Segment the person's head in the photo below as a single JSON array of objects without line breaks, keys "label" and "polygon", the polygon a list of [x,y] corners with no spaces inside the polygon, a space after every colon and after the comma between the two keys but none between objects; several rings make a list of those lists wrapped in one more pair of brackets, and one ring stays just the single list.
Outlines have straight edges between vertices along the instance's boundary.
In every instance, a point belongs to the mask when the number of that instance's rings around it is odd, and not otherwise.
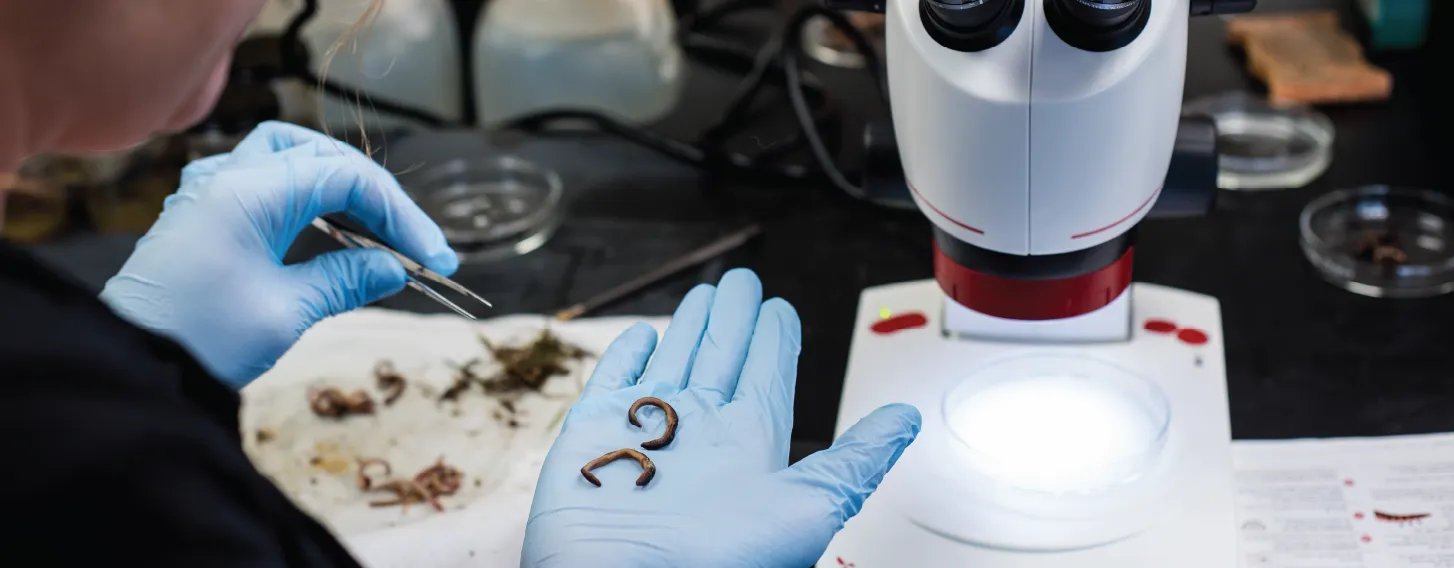
[{"label": "person's head", "polygon": [[232,51],[253,18],[261,11],[263,0],[0,0],[0,173],[12,171],[26,158],[37,153],[56,152],[78,153],[126,149],[160,132],[183,130],[206,116],[223,89]]}]

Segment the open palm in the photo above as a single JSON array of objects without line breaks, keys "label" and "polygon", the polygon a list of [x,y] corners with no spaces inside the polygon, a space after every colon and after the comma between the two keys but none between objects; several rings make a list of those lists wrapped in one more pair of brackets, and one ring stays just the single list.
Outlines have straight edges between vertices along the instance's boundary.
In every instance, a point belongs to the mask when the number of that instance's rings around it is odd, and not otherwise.
[{"label": "open palm", "polygon": [[[914,408],[897,405],[878,410],[853,427],[830,448],[787,467],[800,332],[799,320],[789,303],[776,299],[763,303],[760,281],[750,271],[738,270],[726,274],[717,288],[701,285],[686,296],[658,346],[656,332],[644,323],[627,330],[607,349],[545,462],[531,511],[521,565],[525,567],[804,567],[815,562],[835,533],[853,515],[918,432],[920,416]],[[581,475],[581,467],[601,455],[623,448],[634,448],[651,459],[658,472],[644,488],[635,484],[642,467],[627,458],[595,470],[602,485],[596,488]],[[663,449],[645,450],[640,444],[660,437],[665,429],[665,413],[651,406],[638,410],[641,428],[628,423],[627,410],[642,397],[657,397],[672,406],[680,419],[674,441]]]}]

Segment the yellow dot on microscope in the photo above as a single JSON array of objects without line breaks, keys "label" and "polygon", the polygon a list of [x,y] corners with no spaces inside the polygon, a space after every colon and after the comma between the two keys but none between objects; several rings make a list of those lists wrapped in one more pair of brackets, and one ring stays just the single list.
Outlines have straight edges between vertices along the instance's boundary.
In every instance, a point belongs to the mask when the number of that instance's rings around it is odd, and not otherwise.
[{"label": "yellow dot on microscope", "polygon": [[887,319],[891,317],[891,311],[887,308],[880,308],[879,315],[881,319]]}]

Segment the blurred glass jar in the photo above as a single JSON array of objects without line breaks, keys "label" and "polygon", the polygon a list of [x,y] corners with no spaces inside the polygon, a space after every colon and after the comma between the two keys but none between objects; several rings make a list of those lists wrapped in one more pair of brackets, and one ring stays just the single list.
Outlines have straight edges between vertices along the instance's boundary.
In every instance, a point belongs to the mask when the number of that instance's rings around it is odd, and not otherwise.
[{"label": "blurred glass jar", "polygon": [[605,113],[629,122],[644,123],[660,119],[677,104],[684,78],[684,64],[680,47],[676,42],[674,13],[666,0],[493,0],[482,13],[477,28],[474,52],[477,107],[481,123],[490,127],[541,110],[570,108]]},{"label": "blurred glass jar", "polygon": [[45,242],[56,238],[66,229],[68,218],[69,193],[63,185],[36,179],[23,167],[19,176],[0,176],[0,213],[3,217],[3,224],[0,228],[0,236],[12,242],[20,244],[33,244]]},{"label": "blurred glass jar", "polygon": [[123,151],[79,155],[53,154],[35,156],[22,165],[20,176],[30,190],[17,193],[18,198],[10,202],[15,208],[6,212],[7,226],[13,219],[17,224],[4,232],[8,238],[36,242],[54,237],[67,226],[71,200],[80,201],[93,228],[99,232],[135,234],[145,232],[161,213],[165,198],[175,191],[181,168],[184,164],[180,136],[160,136]]},{"label": "blurred glass jar", "polygon": [[[446,0],[388,0],[377,4],[372,0],[319,0],[319,11],[303,30],[303,39],[307,46],[313,71],[330,80],[361,90],[370,95],[425,110],[450,120],[460,120],[463,115],[458,32],[454,12]],[[414,128],[413,122],[372,110],[367,99],[356,101],[328,96],[321,100],[322,123],[333,131],[358,130],[360,119],[370,128]]]},{"label": "blurred glass jar", "polygon": [[94,229],[100,233],[119,234],[141,234],[149,230],[162,212],[166,198],[175,193],[180,181],[180,172],[186,163],[186,140],[182,135],[155,138],[148,143],[148,154],[139,156],[121,176],[103,183],[90,183],[75,187],[83,197],[86,211]]}]

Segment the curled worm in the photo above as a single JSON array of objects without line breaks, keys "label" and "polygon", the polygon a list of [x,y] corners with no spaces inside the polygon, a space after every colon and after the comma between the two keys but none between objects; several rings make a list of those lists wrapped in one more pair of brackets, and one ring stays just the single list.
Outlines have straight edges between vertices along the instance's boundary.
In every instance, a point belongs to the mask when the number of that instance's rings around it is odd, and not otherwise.
[{"label": "curled worm", "polygon": [[1426,513],[1401,515],[1397,514],[1393,514],[1375,510],[1374,513],[1377,520],[1388,522],[1406,523],[1420,521],[1433,515]]},{"label": "curled worm", "polygon": [[631,406],[628,412],[628,419],[631,425],[637,427],[643,427],[636,417],[637,410],[645,406],[654,406],[664,411],[666,415],[666,429],[664,434],[659,438],[642,443],[640,447],[650,450],[660,449],[668,445],[673,441],[678,422],[678,417],[674,409],[667,403],[659,398],[647,397],[638,400]]},{"label": "curled worm", "polygon": [[656,469],[653,463],[647,456],[636,450],[627,448],[613,451],[593,460],[585,465],[581,470],[583,477],[594,486],[599,487],[603,484],[591,471],[620,459],[633,459],[639,463],[643,471],[636,481],[636,485],[644,487],[655,475]]}]

